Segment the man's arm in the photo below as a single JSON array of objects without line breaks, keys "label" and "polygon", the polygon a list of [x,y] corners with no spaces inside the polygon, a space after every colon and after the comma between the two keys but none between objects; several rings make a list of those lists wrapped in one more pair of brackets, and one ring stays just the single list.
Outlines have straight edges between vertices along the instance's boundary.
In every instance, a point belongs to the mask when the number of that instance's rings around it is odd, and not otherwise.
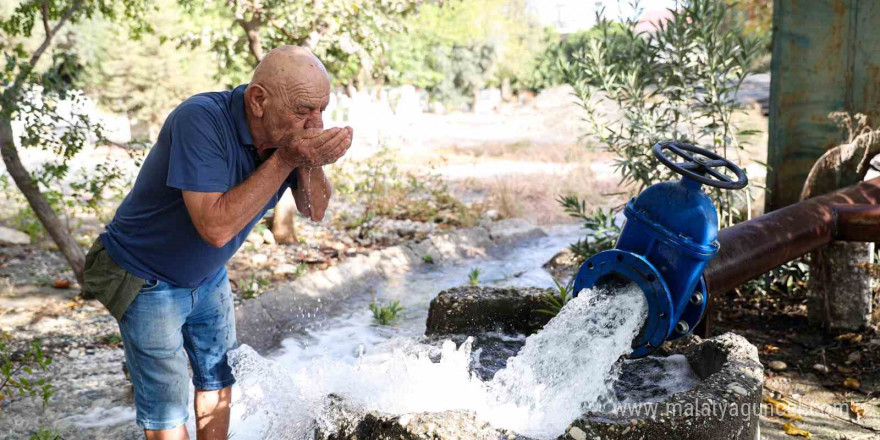
[{"label": "man's arm", "polygon": [[242,183],[226,192],[208,192],[182,191],[183,199],[195,227],[204,240],[215,247],[222,247],[245,227],[262,209],[293,170],[297,166],[311,167],[333,162],[345,152],[350,144],[349,131],[342,129],[331,129],[322,132],[318,130],[309,130],[293,140],[287,145],[279,147],[255,172]]},{"label": "man's arm", "polygon": [[256,172],[243,182],[225,193],[209,192],[182,191],[184,201],[194,225],[204,240],[215,247],[222,247],[247,225],[262,209],[294,168],[293,164],[284,163],[280,156],[273,154],[258,168]]},{"label": "man's arm", "polygon": [[292,192],[297,208],[301,214],[309,218],[313,221],[319,221],[323,219],[332,191],[332,186],[327,179],[322,167],[302,167],[297,170],[297,187]]}]

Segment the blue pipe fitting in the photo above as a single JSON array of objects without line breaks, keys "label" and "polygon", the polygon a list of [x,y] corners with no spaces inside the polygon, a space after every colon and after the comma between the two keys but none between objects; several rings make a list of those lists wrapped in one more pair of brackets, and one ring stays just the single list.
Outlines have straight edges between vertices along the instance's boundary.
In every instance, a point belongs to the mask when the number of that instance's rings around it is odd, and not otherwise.
[{"label": "blue pipe fitting", "polygon": [[[626,221],[614,249],[601,252],[588,259],[581,267],[574,281],[574,296],[584,288],[607,287],[610,294],[618,287],[634,282],[645,294],[648,310],[646,321],[633,343],[631,357],[641,357],[649,355],[665,341],[675,339],[691,333],[704,315],[708,301],[708,295],[702,274],[707,264],[717,253],[718,216],[712,201],[701,188],[702,184],[731,189],[743,188],[747,183],[746,175],[735,165],[714,153],[691,145],[674,142],[663,142],[654,146],[654,155],[663,163],[682,176],[681,180],[654,184],[627,203],[624,213]],[[726,168],[736,175],[736,181],[718,171],[717,166]],[[686,161],[678,163],[665,155],[666,150]]]}]

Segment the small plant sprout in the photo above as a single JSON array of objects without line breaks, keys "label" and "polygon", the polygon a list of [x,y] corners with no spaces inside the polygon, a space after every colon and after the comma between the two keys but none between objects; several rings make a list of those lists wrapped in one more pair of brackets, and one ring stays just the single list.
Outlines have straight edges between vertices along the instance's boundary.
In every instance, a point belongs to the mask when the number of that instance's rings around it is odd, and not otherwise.
[{"label": "small plant sprout", "polygon": [[258,276],[255,274],[251,274],[250,279],[243,284],[240,294],[244,299],[253,299],[263,292],[269,285],[269,280],[265,278]]},{"label": "small plant sprout", "polygon": [[479,277],[481,273],[479,269],[480,268],[474,268],[468,273],[469,285],[472,286],[477,286],[479,283]]},{"label": "small plant sprout", "polygon": [[51,430],[41,427],[27,439],[30,440],[61,440],[62,438],[59,433],[55,430]]},{"label": "small plant sprout", "polygon": [[400,306],[399,301],[393,301],[386,305],[381,305],[374,300],[372,301],[369,307],[373,315],[373,319],[377,324],[385,326],[390,325],[396,318],[399,312],[404,308]]},{"label": "small plant sprout", "polygon": [[423,257],[423,259],[424,263],[429,264],[433,264],[434,262],[434,261],[433,257],[429,254],[425,254]]},{"label": "small plant sprout", "polygon": [[545,294],[541,301],[545,304],[546,308],[537,310],[537,312],[546,314],[555,317],[561,310],[572,298],[573,283],[573,279],[566,284],[563,284],[554,279],[555,288],[555,292]]}]

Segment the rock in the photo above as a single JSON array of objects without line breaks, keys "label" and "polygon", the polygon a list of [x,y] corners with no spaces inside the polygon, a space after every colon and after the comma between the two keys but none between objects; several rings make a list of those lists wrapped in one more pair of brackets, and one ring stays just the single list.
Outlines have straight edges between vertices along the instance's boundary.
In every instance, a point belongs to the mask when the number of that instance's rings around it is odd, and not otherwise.
[{"label": "rock", "polygon": [[264,254],[256,254],[251,257],[251,259],[252,263],[257,264],[262,264],[267,262],[268,260],[268,256]]},{"label": "rock", "polygon": [[500,212],[497,210],[492,209],[485,212],[484,217],[492,221],[498,220],[500,217]]},{"label": "rock", "polygon": [[692,390],[675,394],[665,401],[652,403],[633,412],[626,409],[620,413],[587,413],[573,421],[569,429],[569,435],[561,438],[576,438],[571,433],[572,428],[579,428],[587,439],[620,440],[641,439],[714,440],[721,438],[718,433],[732,433],[722,438],[734,440],[752,440],[758,438],[758,425],[760,417],[751,411],[738,417],[696,417],[694,412],[708,401],[727,407],[734,405],[757,409],[761,403],[763,377],[757,349],[744,338],[730,332],[689,346],[682,353],[700,380],[699,384]]},{"label": "rock", "polygon": [[272,245],[276,244],[276,241],[274,236],[271,230],[267,229],[263,230],[261,234],[260,234],[263,240],[266,244]]},{"label": "rock", "polygon": [[571,427],[568,432],[570,436],[576,440],[586,440],[586,434],[584,431],[577,427]]},{"label": "rock", "polygon": [[253,232],[249,233],[246,239],[246,242],[252,245],[257,246],[258,246],[264,243],[264,239],[263,239],[262,235],[256,232],[252,231]]},{"label": "rock", "polygon": [[494,241],[501,243],[510,242],[531,238],[545,237],[547,234],[545,230],[524,219],[516,218],[511,218],[491,223],[488,227],[490,238]]},{"label": "rock", "polygon": [[297,266],[288,263],[284,263],[277,266],[273,269],[273,274],[278,275],[283,275],[294,274],[297,270]]},{"label": "rock", "polygon": [[349,404],[339,396],[331,395],[328,399],[326,418],[333,422],[328,425],[335,426],[335,432],[327,432],[321,429],[316,430],[314,438],[318,440],[354,439],[391,439],[412,440],[429,438],[435,440],[455,440],[466,439],[470,440],[527,439],[509,431],[495,428],[477,419],[474,413],[469,411],[455,410],[432,413],[412,413],[401,415],[395,415],[372,411],[364,411]]},{"label": "rock", "polygon": [[26,245],[30,244],[30,237],[26,233],[13,229],[1,226],[0,227],[0,246],[17,245]]},{"label": "rock", "polygon": [[816,364],[813,366],[813,370],[817,372],[822,374],[826,374],[829,372],[829,368],[823,364]]},{"label": "rock", "polygon": [[847,365],[860,362],[862,358],[862,354],[859,352],[853,352],[848,355],[846,362],[845,360],[845,362]]},{"label": "rock", "polygon": [[68,357],[71,358],[77,358],[82,354],[81,350],[77,349],[73,349],[68,352]]},{"label": "rock", "polygon": [[743,387],[738,384],[734,383],[728,385],[727,389],[734,393],[735,393],[739,395],[744,396],[748,395],[748,391]]},{"label": "rock", "polygon": [[787,365],[785,362],[779,361],[772,361],[768,363],[768,366],[771,370],[779,372],[783,371],[787,369]]},{"label": "rock", "polygon": [[579,269],[581,261],[575,253],[568,248],[565,248],[555,255],[542,266],[542,267],[552,274],[555,279],[560,280],[568,280],[574,277]]},{"label": "rock", "polygon": [[537,312],[538,309],[547,308],[542,299],[545,294],[552,293],[552,289],[526,288],[502,288],[474,286],[453,288],[440,292],[431,302],[428,315],[426,334],[467,334],[500,330],[505,332],[529,334],[543,326],[550,319],[549,315]]},{"label": "rock", "polygon": [[565,248],[556,254],[541,267],[548,269],[564,268],[577,265],[578,261],[578,257],[569,248]]},{"label": "rock", "polygon": [[345,253],[345,255],[350,257],[356,255],[357,253],[357,249],[355,248],[347,248],[344,253]]}]

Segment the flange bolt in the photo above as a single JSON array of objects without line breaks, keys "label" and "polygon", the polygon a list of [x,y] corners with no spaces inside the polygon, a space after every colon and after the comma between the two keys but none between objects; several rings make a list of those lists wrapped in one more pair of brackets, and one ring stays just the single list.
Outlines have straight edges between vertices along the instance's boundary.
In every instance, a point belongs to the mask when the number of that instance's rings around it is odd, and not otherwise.
[{"label": "flange bolt", "polygon": [[676,324],[675,328],[676,332],[680,333],[681,334],[686,334],[689,330],[689,324],[683,320],[681,320]]},{"label": "flange bolt", "polygon": [[704,298],[701,292],[694,292],[690,299],[690,302],[695,305],[698,305],[702,303]]}]

